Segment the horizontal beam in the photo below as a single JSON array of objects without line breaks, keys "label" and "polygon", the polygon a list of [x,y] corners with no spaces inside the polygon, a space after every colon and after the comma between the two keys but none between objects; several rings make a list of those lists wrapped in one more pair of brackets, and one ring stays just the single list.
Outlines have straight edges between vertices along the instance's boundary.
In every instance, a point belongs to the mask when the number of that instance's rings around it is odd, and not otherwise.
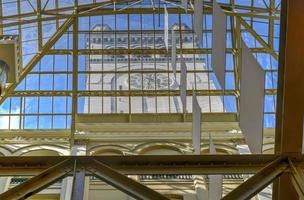
[{"label": "horizontal beam", "polygon": [[[0,139],[5,139],[3,138],[9,139],[13,139],[17,137],[27,138],[24,140],[24,143],[28,143],[28,141],[27,139],[41,137],[39,138],[48,139],[56,139],[60,138],[60,139],[69,137],[69,131],[66,129],[43,130],[43,129],[38,130],[36,129],[27,129],[21,130],[18,129],[14,130],[1,130]],[[7,143],[10,141],[5,141],[1,142],[0,140],[0,143]],[[41,143],[41,141],[36,142],[42,144]],[[35,141],[30,141],[34,143],[35,143]],[[18,143],[21,142],[20,140]]]},{"label": "horizontal beam", "polygon": [[[81,166],[89,167],[93,159],[104,164],[121,173],[130,175],[153,174],[250,174],[255,173],[268,164],[280,156],[274,155],[196,155],[170,155],[166,156],[158,155],[156,156],[78,156],[45,156],[23,157],[0,157],[0,176],[7,176],[37,175],[46,169],[63,161],[69,159],[72,163],[75,159],[81,168]],[[294,162],[295,166],[303,167],[303,157],[299,157],[299,159]],[[284,167],[286,165],[279,166],[279,168]],[[73,173],[68,174],[73,176]]]},{"label": "horizontal beam", "polygon": [[[78,10],[78,16],[85,16],[117,14],[160,14],[164,13],[163,7],[159,9],[149,8],[140,8],[142,9],[134,8],[127,8],[122,10],[118,9],[114,10],[112,8],[108,8],[102,7],[93,11],[95,12],[88,12],[90,9],[107,4],[112,1],[105,1],[105,2],[75,6],[69,6],[61,8],[54,9],[50,9],[46,11],[41,12],[41,17],[39,20],[36,12],[18,14],[6,16],[2,16],[3,21],[0,25],[0,28],[12,26],[15,26],[19,24],[23,24],[49,20],[64,19],[71,16],[71,14],[60,14],[60,12],[64,12]],[[244,17],[250,17],[268,19],[278,19],[279,10],[275,10],[273,15],[269,15],[269,13],[274,11],[266,8],[237,5],[224,4],[220,4],[226,11],[227,15],[236,15]],[[183,9],[179,8],[167,8],[169,14],[176,14],[180,13],[183,14],[187,12]],[[210,3],[205,2],[204,13],[211,13],[212,8]],[[235,9],[240,9],[245,10],[248,12],[238,13],[232,11],[232,7]],[[127,2],[125,1],[116,1],[117,6],[121,2]],[[193,10],[188,10],[187,13],[193,13]]]},{"label": "horizontal beam", "polygon": [[[81,96],[128,96],[126,97],[133,96],[179,96],[179,90],[169,90],[171,91],[165,90],[118,90],[91,90],[89,91],[78,91],[78,95]],[[70,91],[14,91],[11,96],[71,96],[72,92],[72,90]],[[221,90],[196,90],[196,95],[199,96],[217,96],[228,95],[232,96],[235,95],[234,90],[225,90],[224,92]],[[187,94],[188,96],[192,96],[192,94],[193,90],[187,90]]]},{"label": "horizontal beam", "polygon": [[[163,14],[164,10],[162,7],[158,9],[150,8],[140,8],[142,9],[135,8],[131,8],[119,9],[113,10],[113,8],[102,8],[96,9],[92,12],[88,13],[88,12],[93,6],[97,7],[99,3],[96,4],[78,5],[79,16],[96,15],[120,14]],[[220,3],[220,5],[223,9],[229,15],[236,15],[240,14],[246,16],[261,18],[274,19],[278,18],[279,10],[271,10],[268,8],[255,7],[249,6],[239,5],[235,5]],[[176,7],[174,8],[167,8],[169,14],[176,14],[180,13],[182,14],[189,13],[193,13],[193,9],[188,9],[187,11],[184,9]],[[75,9],[76,8],[73,6],[61,8],[46,11],[42,14],[55,14],[58,10],[58,13],[62,12],[66,12],[67,10],[71,10]],[[204,13],[208,13],[208,14],[212,13],[212,3],[204,2],[204,6],[203,9]],[[232,13],[233,9],[238,9],[245,10],[248,12],[237,13],[233,11]],[[124,1],[119,1],[115,4],[118,5]],[[273,15],[269,15],[269,12],[273,12]],[[172,1],[173,3],[177,2]]]},{"label": "horizontal beam", "polygon": [[[101,139],[103,138],[98,135],[89,133],[100,133],[104,132],[107,133],[111,132],[115,133],[120,132],[120,134],[142,132],[144,126],[150,133],[150,140],[153,137],[152,132],[159,132],[166,133],[175,132],[176,140],[179,132],[187,133],[191,132],[192,117],[191,113],[184,114],[180,113],[162,113],[154,114],[144,113],[142,114],[78,114],[76,117],[76,129],[80,132],[85,131],[87,134],[76,134],[76,138]],[[233,130],[239,130],[239,127],[236,114],[234,113],[204,113],[202,116],[203,132],[210,131],[215,133],[218,132],[227,132]],[[136,138],[135,136],[134,140],[145,139],[145,137],[141,138]],[[131,138],[131,134],[127,134],[129,139]],[[236,133],[233,138],[236,139]],[[169,134],[167,138],[170,138]],[[189,136],[187,136],[188,140]]]},{"label": "horizontal beam", "polygon": [[[124,114],[120,113],[118,114],[78,114],[76,119],[76,123],[130,123],[128,122],[135,123],[169,123],[178,122],[192,122],[192,114],[190,113],[185,114],[181,113],[164,113],[150,114],[146,113],[140,114]],[[223,123],[228,122],[237,122],[237,117],[235,113],[203,113],[202,116],[202,122],[219,122]]]},{"label": "horizontal beam", "polygon": [[[121,96],[119,97],[126,96],[124,97],[135,96],[139,97],[142,96],[154,96],[152,97],[161,96],[179,96],[179,90],[129,90],[90,90],[88,91],[78,91],[78,96],[84,96],[82,97],[91,96],[101,96],[110,97]],[[29,90],[27,91],[14,91],[9,95],[12,96],[23,96],[21,97],[28,96],[71,96],[72,94],[72,90],[68,91],[56,91],[58,90],[50,91],[41,91]],[[236,96],[236,91],[234,90],[195,90],[197,96]],[[264,91],[266,95],[276,95],[276,90],[274,89],[268,89]],[[187,96],[192,96],[192,94],[193,90],[187,90]]]},{"label": "horizontal beam", "polygon": [[[167,51],[165,48],[155,49],[140,48],[136,49],[98,49],[94,48],[96,49],[79,49],[78,51],[79,55],[155,55],[170,55],[171,50]],[[177,55],[181,53],[184,54],[211,54],[213,49],[209,48],[185,48],[181,49],[176,49]],[[47,54],[52,55],[60,55],[64,54],[67,55],[71,55],[73,51],[71,48],[71,50],[65,49],[52,49],[47,52]],[[274,51],[268,49],[262,48],[252,48],[251,51],[255,53],[270,53]],[[226,52],[229,53],[233,53],[236,51],[232,50],[234,49],[228,48]],[[129,31],[123,31],[126,35]],[[99,34],[97,33],[90,33],[93,34]],[[115,33],[114,31],[113,34]]]},{"label": "horizontal beam", "polygon": [[[173,73],[173,71],[169,69],[143,69],[139,68],[130,70],[130,71],[127,69],[123,70],[119,69],[120,70],[115,70],[115,68],[113,68],[111,69],[106,71],[101,69],[100,70],[96,69],[97,70],[92,70],[86,69],[88,70],[78,70],[78,73],[81,74],[116,74],[123,74],[131,72],[132,73],[140,73],[144,74],[153,73]],[[29,73],[30,74],[42,75],[44,74],[50,74],[50,73],[55,75],[58,74],[72,74],[72,71],[34,71]],[[214,70],[206,69],[190,69],[186,71],[188,72],[186,73],[212,73],[213,71]],[[263,71],[268,72],[277,72],[277,70],[275,69],[266,69]],[[45,90],[40,90],[35,92],[41,92],[39,91],[46,92],[51,92],[53,91]],[[226,70],[226,72],[235,72],[232,70]],[[177,73],[181,71],[180,70],[176,70]],[[61,92],[56,90],[53,92]],[[124,62],[125,60],[124,61],[120,61],[120,62]],[[19,91],[22,92],[26,92],[24,91]]]}]

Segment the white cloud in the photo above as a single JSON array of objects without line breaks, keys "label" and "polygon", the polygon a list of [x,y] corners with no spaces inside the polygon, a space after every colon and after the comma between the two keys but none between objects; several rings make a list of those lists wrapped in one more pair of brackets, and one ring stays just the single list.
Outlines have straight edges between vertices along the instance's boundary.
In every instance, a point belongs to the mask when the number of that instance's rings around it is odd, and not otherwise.
[{"label": "white cloud", "polygon": [[[9,129],[9,125],[12,129],[19,129],[19,125],[20,117],[18,116],[11,116],[11,120],[10,121],[10,116],[8,115],[4,115],[6,116],[0,116],[0,129]],[[8,113],[8,110],[0,107],[0,113]],[[16,110],[12,110],[12,113],[18,113],[18,109]]]}]

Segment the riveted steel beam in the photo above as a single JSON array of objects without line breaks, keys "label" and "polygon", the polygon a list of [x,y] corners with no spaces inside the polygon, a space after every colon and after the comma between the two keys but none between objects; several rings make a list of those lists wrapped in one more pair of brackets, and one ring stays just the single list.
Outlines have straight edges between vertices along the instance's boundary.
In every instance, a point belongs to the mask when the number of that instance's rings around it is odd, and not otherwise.
[{"label": "riveted steel beam", "polygon": [[[0,157],[0,176],[25,175],[36,175],[56,164],[69,159],[73,165],[75,159],[80,166],[89,166],[93,159],[98,161],[124,174],[136,175],[143,174],[252,174],[257,172],[271,162],[280,157],[276,155],[196,155],[172,155],[164,156],[160,155],[154,156],[144,156],[140,155],[140,156],[64,156],[50,156],[18,157]],[[302,167],[304,166],[303,159],[301,156],[297,161],[294,162],[295,166]],[[279,166],[285,169],[285,164]],[[72,175],[73,173],[68,174]]]}]

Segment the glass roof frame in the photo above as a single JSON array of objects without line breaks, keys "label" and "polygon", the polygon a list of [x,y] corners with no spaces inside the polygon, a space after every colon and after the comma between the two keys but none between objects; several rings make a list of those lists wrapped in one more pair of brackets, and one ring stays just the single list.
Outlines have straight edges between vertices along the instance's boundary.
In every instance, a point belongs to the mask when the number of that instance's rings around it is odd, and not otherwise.
[{"label": "glass roof frame", "polygon": [[[8,129],[46,129],[65,128],[75,131],[76,115],[79,111],[79,107],[83,106],[86,97],[107,98],[128,99],[129,108],[125,112],[131,115],[133,113],[130,105],[133,98],[155,97],[162,98],[168,98],[169,105],[173,102],[170,98],[179,95],[179,91],[170,89],[156,90],[131,89],[130,83],[128,90],[121,92],[114,90],[88,90],[79,88],[81,76],[89,76],[94,73],[109,74],[126,74],[129,78],[137,72],[131,70],[131,57],[149,55],[157,57],[167,53],[164,48],[159,49],[155,47],[151,49],[143,48],[135,49],[131,47],[131,41],[128,41],[128,49],[96,49],[78,48],[84,44],[80,42],[81,33],[94,34],[94,30],[79,30],[83,23],[81,19],[89,18],[88,22],[95,21],[90,18],[101,16],[114,16],[115,21],[119,15],[127,17],[128,29],[118,30],[117,20],[114,24],[117,30],[112,30],[116,35],[122,30],[129,36],[135,31],[142,35],[144,34],[143,23],[139,23],[141,28],[137,30],[130,29],[133,15],[141,17],[147,15],[153,16],[156,26],[160,24],[164,12],[163,5],[168,4],[169,17],[174,15],[180,27],[186,15],[191,15],[192,11],[191,7],[186,11],[179,6],[177,1],[145,1],[141,2],[135,1],[63,1],[67,4],[61,4],[59,0],[48,1],[8,1],[2,0],[1,5],[0,29],[3,34],[17,34],[20,38],[20,44],[23,54],[23,65],[20,69],[20,81],[7,87],[4,94],[0,99],[3,108],[0,113],[0,117],[9,118],[9,123],[3,126]],[[278,38],[280,2],[273,0],[256,1],[252,0],[248,1],[226,0],[227,1],[219,1],[229,20],[230,47],[226,50],[231,55],[232,68],[226,67],[226,73],[233,78],[234,86],[225,90],[215,89],[196,89],[196,95],[200,97],[209,96],[210,112],[213,95],[221,98],[234,97],[235,107],[233,111],[237,116],[239,72],[238,67],[238,41],[242,36],[255,54],[265,70],[269,83],[266,89],[265,103],[270,104],[266,107],[264,118],[269,118],[270,124],[265,123],[266,127],[274,127],[278,49]],[[128,68],[124,72],[116,69],[112,70],[97,72],[79,69],[81,58],[100,54],[116,56],[122,54],[127,56]],[[211,50],[209,45],[202,48],[182,48],[181,51],[192,56],[210,54]],[[169,78],[170,74],[169,61],[167,61],[167,69],[163,70],[153,69],[146,71],[138,70],[139,78],[147,74],[166,74]],[[53,70],[49,71],[36,69],[42,66],[43,60],[47,56],[53,57]],[[211,10],[212,1],[204,1],[205,28],[208,26]],[[188,73],[206,73],[209,79],[215,78],[211,68],[200,70],[193,68]],[[67,64],[64,70],[55,70],[57,60],[61,56],[67,56],[64,60]],[[43,113],[42,102],[46,99],[51,99],[51,111]],[[62,80],[67,81],[63,88],[56,89],[56,84]],[[50,118],[53,123],[49,126],[39,126],[40,122],[49,121]],[[155,35],[163,30],[155,26],[150,32]],[[55,112],[59,101],[64,101],[64,107]],[[66,125],[55,127],[56,123],[64,119]],[[25,127],[24,124],[32,122],[36,121],[36,126]],[[53,86],[49,90],[46,86],[51,78]],[[10,126],[16,117],[19,126]],[[66,43],[71,46],[63,48],[55,48]],[[28,108],[27,104],[37,104],[36,108]],[[55,27],[55,31],[50,28],[50,34],[47,30],[47,26]],[[10,14],[7,10],[14,8],[18,9]],[[188,87],[188,96],[192,95],[192,89]],[[211,30],[205,29],[204,34],[209,35]],[[23,5],[28,5],[28,10],[24,10]],[[145,103],[141,100],[143,109]],[[181,36],[184,31],[179,31]],[[38,88],[32,85],[37,85],[38,78]],[[45,79],[45,85],[41,82]],[[250,38],[253,43],[249,43]],[[157,98],[155,104],[157,108]],[[267,27],[267,31],[263,30]]]}]

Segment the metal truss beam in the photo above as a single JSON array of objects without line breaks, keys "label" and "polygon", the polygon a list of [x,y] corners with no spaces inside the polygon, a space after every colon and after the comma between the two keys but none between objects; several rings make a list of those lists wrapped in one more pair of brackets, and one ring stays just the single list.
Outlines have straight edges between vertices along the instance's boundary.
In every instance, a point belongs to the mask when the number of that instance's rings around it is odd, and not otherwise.
[{"label": "metal truss beam", "polygon": [[[82,96],[151,96],[164,96],[179,95],[178,91],[133,91],[125,91],[121,92],[113,91],[83,91],[80,93],[76,93],[76,84],[73,84],[73,88],[72,92],[66,91],[56,91],[52,92],[40,91],[39,92],[33,91],[25,91],[27,92],[20,91],[14,92],[13,91],[17,84],[13,84],[7,88],[6,92],[2,98],[0,98],[0,103],[11,93],[16,96],[20,95],[31,96],[39,95],[46,96],[57,96],[68,96],[72,95],[75,100],[77,95]],[[116,51],[110,50],[79,50],[74,47],[73,50],[50,50],[50,48],[46,49],[45,47],[41,48],[41,41],[39,41],[39,46],[43,53],[37,53],[38,57],[33,59],[33,65],[32,62],[25,68],[24,73],[22,71],[21,80],[27,74],[34,65],[36,61],[37,62],[41,59],[43,54],[51,53],[58,54],[71,54],[76,55],[75,52],[77,49],[77,53],[86,55],[89,54],[146,54],[162,53],[163,54],[168,53],[159,49],[157,53],[154,49],[147,50],[143,49],[133,50],[120,50]],[[103,9],[102,6],[105,5],[105,2],[99,4],[81,5],[77,5],[73,6],[73,10],[75,10],[75,7],[77,12],[70,15],[64,17],[77,18],[82,14],[93,15],[98,14],[98,10]],[[61,16],[60,12],[67,12],[68,10],[72,10],[72,7],[66,7],[61,9],[48,10],[47,12],[43,11],[39,12],[38,18],[40,20],[38,25],[41,25],[41,20],[45,17],[41,17],[41,15],[46,14],[57,15]],[[203,93],[198,92],[198,96],[204,93],[203,95],[237,95],[237,91],[227,91],[224,93],[218,92],[214,92],[208,93],[202,92]],[[183,49],[182,52],[192,54],[202,53],[206,51],[210,53],[212,51],[209,49]],[[241,10],[242,6],[234,5],[232,7],[227,4],[222,4],[222,7],[226,10],[228,15],[232,13],[237,14],[231,11],[239,7]],[[207,12],[211,11],[211,3],[206,3],[204,8]],[[270,49],[251,49],[255,52],[268,52]],[[184,12],[183,9],[176,9],[172,8],[172,12]],[[267,13],[270,9],[258,9],[261,13],[263,12]],[[250,12],[257,11],[256,8],[250,7],[248,9]],[[31,13],[26,13],[24,17],[31,17]],[[17,18],[21,16],[4,16],[7,17]],[[74,35],[78,33],[78,30],[73,30]],[[234,49],[230,49],[228,52],[234,53]],[[73,79],[73,83],[77,83],[77,79]],[[118,3],[123,3],[127,1],[119,1]],[[47,42],[47,44],[51,42],[52,38]],[[267,93],[268,90],[265,92],[268,94],[274,94],[276,93]],[[112,9],[109,9],[113,15]],[[77,72],[74,72],[74,78]],[[238,12],[237,16],[241,16]],[[73,41],[76,41],[75,36]],[[73,123],[72,124],[72,131],[73,129]],[[246,10],[246,6],[243,8]],[[141,8],[136,10],[142,10]],[[71,22],[70,25],[75,22]],[[58,34],[58,30],[55,35]],[[74,62],[75,64],[76,58]]]},{"label": "metal truss beam", "polygon": [[[92,90],[90,91],[78,91],[78,95],[79,97],[96,96],[105,96],[103,97],[109,96],[113,97],[117,96],[121,97],[126,96],[126,97],[131,96],[155,96],[153,97],[162,96],[178,96],[180,91],[176,90],[169,90],[171,91],[165,90],[130,90],[132,91],[124,90]],[[29,91],[15,91],[11,93],[11,96],[23,96],[21,97],[30,96],[72,96],[72,90],[68,91],[33,91],[27,90]],[[197,90],[195,91],[197,96],[235,96],[237,91],[233,90],[224,90],[226,91],[218,90]],[[267,89],[269,90],[265,90],[265,94],[268,95],[276,95],[276,90],[274,89]],[[191,96],[193,91],[194,90],[187,90],[187,96]],[[98,73],[102,74],[104,73],[100,72]],[[157,72],[152,72],[155,73]]]},{"label": "metal truss beam", "polygon": [[6,88],[4,92],[1,96],[0,101],[0,105],[16,87],[26,76],[41,59],[46,53],[56,42],[64,33],[71,25],[73,22],[74,18],[70,18],[66,20],[57,31],[47,42],[41,49],[31,60],[24,68],[20,73],[19,80],[18,82],[10,85]]},{"label": "metal truss beam", "polygon": [[[91,14],[97,14],[95,15],[106,14],[111,14],[106,12],[100,13],[104,10],[108,10],[108,12],[112,12],[114,15],[113,11],[117,14],[121,13],[124,14],[153,14],[151,13],[159,14],[164,13],[164,12],[163,8],[158,9],[148,8],[140,8],[142,9],[132,8],[119,9],[113,10],[114,9],[112,8],[104,8],[101,6],[109,3],[113,3],[113,1],[108,1],[106,2],[92,4],[80,5],[76,7],[78,9],[79,13],[84,15],[87,14],[87,11],[94,9],[94,12],[91,12]],[[230,11],[234,10],[232,8],[245,10],[252,15],[257,15],[257,17],[262,16],[263,18],[263,13],[267,13],[271,10],[268,8],[255,7],[240,5],[232,5],[224,3],[220,3],[221,7],[225,10]],[[55,14],[56,16],[56,13],[65,12],[73,10],[75,7],[73,6],[69,6],[71,7],[65,7],[52,10],[45,11],[44,14]],[[176,12],[183,13],[193,13],[193,9],[188,9],[186,12],[185,9],[179,8],[168,8],[168,13],[178,13]],[[212,3],[208,2],[204,2],[204,13],[211,13],[212,9]],[[129,0],[123,1],[119,0],[121,1],[116,1],[116,6],[120,3],[128,2],[130,3],[135,2]],[[278,14],[281,12],[278,10],[274,10],[273,14]],[[131,12],[130,13],[129,9],[133,9],[135,11]],[[268,17],[276,17],[274,16],[269,16],[269,14],[268,13]],[[33,13],[31,14],[27,14],[29,15],[33,15]],[[255,13],[252,11],[256,11],[256,13]],[[173,2],[174,4],[174,1],[170,1]],[[258,11],[259,14],[257,14]]]},{"label": "metal truss beam", "polygon": [[[170,55],[170,48],[169,50],[169,54],[168,52],[165,48],[161,49],[142,49],[138,48],[140,49],[79,49],[78,51],[79,55],[155,55]],[[213,49],[209,48],[184,48],[182,49],[177,49],[177,54],[211,54]],[[67,55],[71,55],[73,52],[73,50],[59,50],[53,49],[46,52],[50,55],[60,55],[64,54]],[[270,52],[274,50],[271,50],[263,48],[251,48],[250,50],[255,53],[272,53]],[[236,52],[231,48],[228,48],[227,51],[228,53],[232,53]]]},{"label": "metal truss beam", "polygon": [[[81,91],[79,92],[79,96],[130,96],[179,96],[180,92],[179,90],[142,90],[118,91],[120,90],[114,91],[99,91],[95,90],[97,91]],[[236,91],[232,90],[222,91],[218,90],[196,90],[197,97],[198,96],[223,96],[221,95],[234,96]],[[193,92],[193,90],[187,90],[187,96],[191,96]]]},{"label": "metal truss beam", "polygon": [[287,169],[288,165],[287,156],[281,156],[272,162],[253,176],[246,181],[231,192],[226,195],[222,200],[248,200],[255,196],[255,195],[263,189],[279,176]]},{"label": "metal truss beam", "polygon": [[[100,10],[93,13],[78,14],[77,16],[82,17],[94,16],[99,15],[123,14],[163,14],[165,10],[161,9],[145,8],[137,9],[139,8],[130,8],[122,10],[118,10],[114,11],[113,9],[107,9],[105,8]],[[232,16],[236,16],[236,15],[244,17],[251,17],[265,19],[279,19],[279,17],[275,15],[269,15],[268,12],[270,12],[265,10],[264,15],[263,13],[259,14],[253,11],[245,13],[238,13],[230,11],[227,11],[226,14]],[[2,24],[0,24],[0,29],[2,28],[16,26],[22,24],[28,24],[35,23],[39,21],[38,18],[34,18],[30,16],[26,17],[27,14],[19,14],[17,18],[23,19],[22,21],[18,21],[14,20],[14,22],[10,22]],[[42,22],[46,21],[59,20],[65,19],[71,16],[72,15],[49,15],[45,13],[41,15],[44,16],[39,20]],[[173,14],[186,14],[185,9],[168,8],[168,13]],[[17,16],[10,16],[10,18],[14,18]],[[186,13],[192,13],[192,11],[191,10]],[[211,13],[209,12],[204,12],[207,13]],[[35,16],[37,15],[36,13]]]},{"label": "metal truss beam", "polygon": [[66,176],[72,174],[74,176],[73,183],[72,200],[82,200],[84,192],[84,181],[86,173],[86,170],[97,177],[120,190],[137,199],[151,200],[155,198],[161,200],[167,200],[169,199],[151,189],[129,178],[124,175],[117,172],[112,169],[104,164],[94,159],[90,159],[84,162],[75,157],[73,158],[70,157],[57,164],[46,169],[46,170],[23,183],[7,191],[0,195],[0,200],[25,199],[40,191],[49,186],[53,183]]},{"label": "metal truss beam", "polygon": [[258,33],[254,31],[252,27],[243,19],[241,17],[237,18],[240,20],[240,24],[244,26],[248,32],[252,34],[255,39],[262,45],[265,50],[269,53],[277,60],[279,59],[279,57],[277,53],[266,43]]},{"label": "metal truss beam", "polygon": [[[52,156],[17,157],[0,157],[0,176],[36,175],[50,167],[68,159],[73,164],[75,159],[82,166],[87,165],[89,166],[94,160],[98,161],[121,173],[130,175],[151,174],[251,174],[256,173],[265,166],[281,157],[276,155],[196,155],[172,155],[164,156],[160,155],[154,156],[130,156]],[[298,167],[303,167],[304,165],[302,155],[296,160],[294,161],[294,165]],[[285,168],[287,166],[283,163],[282,165],[278,165],[278,168]]]},{"label": "metal truss beam", "polygon": [[[141,91],[136,90],[133,90],[129,91],[81,91],[79,92],[79,96],[179,96],[180,91],[176,90],[167,91],[165,90],[139,90]],[[197,90],[195,91],[197,96],[221,96],[223,95],[228,96],[232,96],[236,95],[236,94],[235,90],[227,90],[223,91],[217,90]],[[276,94],[276,90],[266,90],[265,94],[270,95],[274,95]],[[193,90],[187,90],[187,96],[192,96]]]},{"label": "metal truss beam", "polygon": [[34,177],[19,185],[18,185],[11,189],[1,194],[0,195],[0,199],[3,200],[24,199],[25,199],[38,192],[42,190],[58,180],[63,177],[72,170],[71,164],[68,159],[66,159],[57,164],[53,166],[52,166],[44,171],[40,174]]},{"label": "metal truss beam", "polygon": [[[248,10],[249,7],[243,6],[235,6],[240,8],[241,9],[246,10],[249,12],[239,13],[235,12],[232,10],[230,5],[226,4],[221,4],[222,7],[227,15],[231,16],[235,16],[238,15],[244,17],[251,17],[265,19],[279,19],[279,17],[275,15],[269,15],[268,11],[264,10],[260,10],[260,14],[257,14],[258,11],[255,9],[251,9],[252,11]],[[114,11],[117,14],[161,14],[165,13],[163,8],[158,9],[148,8],[139,9],[135,8],[130,8],[126,9]],[[193,13],[193,10],[189,10],[185,11],[185,9],[177,8],[168,8],[168,13],[173,14],[182,14]],[[112,13],[113,15],[113,9],[99,9],[101,10],[96,10],[94,13],[90,14],[91,16],[102,15],[108,15]],[[212,14],[212,10],[211,5],[207,7],[205,7],[203,12],[206,14]],[[85,14],[84,14],[80,16],[89,16]],[[208,4],[207,2],[204,3]],[[277,15],[279,12],[278,10]]]},{"label": "metal truss beam", "polygon": [[99,161],[93,159],[91,164],[92,168],[87,169],[97,177],[103,181],[124,192],[129,195],[137,199],[148,200],[152,200],[156,199],[161,200],[169,200],[169,199],[151,189],[146,186],[143,185],[138,182],[127,177],[113,170]]},{"label": "metal truss beam", "polygon": [[[223,198],[223,200],[245,200],[250,199],[275,179],[284,173],[292,173],[293,177],[293,182],[299,193],[303,197],[304,176],[303,172],[299,171],[304,165],[304,157],[294,154],[280,156],[272,155],[206,155],[202,156],[198,155],[158,156],[78,156],[24,157],[10,157],[0,158],[0,175],[4,176],[17,175],[38,175],[8,191],[0,195],[0,199],[21,199],[26,198],[40,191],[64,176],[69,176],[74,175],[74,190],[79,182],[77,182],[77,176],[84,180],[84,175],[94,175],[102,180],[137,199],[168,199],[137,182],[126,177],[123,174],[137,175],[144,174],[231,174],[235,173],[242,174],[257,173]],[[44,169],[42,173],[39,172]]]},{"label": "metal truss beam", "polygon": [[[53,9],[48,10],[44,10],[40,13],[42,17],[37,17],[37,12],[25,13],[13,15],[6,16],[2,16],[3,21],[0,25],[0,28],[14,26],[21,24],[33,23],[38,22],[63,19],[70,17],[73,14],[66,14],[77,10],[78,12],[77,16],[109,15],[110,14],[159,14],[164,13],[164,9],[144,8],[139,9],[137,8],[130,8],[120,9],[106,8],[103,6],[113,4],[113,1],[105,1],[105,2],[75,6],[71,6]],[[225,4],[221,4],[221,5],[228,15],[239,15],[245,17],[251,17],[269,19],[278,19],[279,10],[271,10],[268,8],[263,8],[247,6]],[[194,10],[186,10],[179,8],[168,8],[168,13],[176,14],[181,13],[192,13]],[[204,13],[211,13],[211,3],[205,1]],[[126,0],[122,1],[119,1],[115,1],[117,6],[120,3],[124,3],[128,2],[131,3],[135,1]],[[237,13],[232,10],[235,9],[240,9],[248,11],[244,13]],[[274,13],[269,16],[269,12]]]}]

